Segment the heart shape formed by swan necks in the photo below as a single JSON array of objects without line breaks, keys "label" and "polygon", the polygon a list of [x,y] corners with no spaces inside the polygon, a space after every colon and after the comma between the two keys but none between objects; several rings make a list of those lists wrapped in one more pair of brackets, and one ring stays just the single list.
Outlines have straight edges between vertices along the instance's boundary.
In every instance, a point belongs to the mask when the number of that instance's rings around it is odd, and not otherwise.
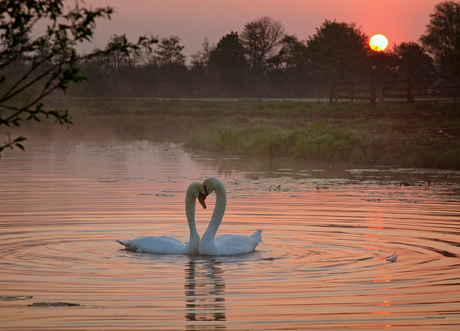
[{"label": "heart shape formed by swan necks", "polygon": [[217,231],[222,221],[226,208],[226,191],[222,182],[218,179],[212,176],[204,181],[203,186],[208,194],[215,192],[216,196],[216,204],[209,224],[201,240],[199,247],[199,255],[231,255],[248,253],[254,251],[256,247],[261,241],[261,234],[262,230],[258,230],[250,236],[235,234],[224,234],[217,237],[216,236]]}]

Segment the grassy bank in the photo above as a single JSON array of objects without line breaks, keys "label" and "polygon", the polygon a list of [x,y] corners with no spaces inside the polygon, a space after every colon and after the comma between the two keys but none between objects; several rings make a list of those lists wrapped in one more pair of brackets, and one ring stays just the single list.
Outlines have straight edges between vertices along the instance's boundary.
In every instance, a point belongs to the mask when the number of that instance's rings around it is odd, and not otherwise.
[{"label": "grassy bank", "polygon": [[304,158],[348,162],[370,165],[396,165],[406,167],[423,167],[460,170],[460,104],[418,104],[412,105],[378,104],[374,107],[367,104],[342,104],[331,106],[324,103],[304,101],[260,100],[223,100],[177,99],[173,100],[151,99],[49,99],[46,104],[50,107],[63,107],[69,110],[75,122],[68,134],[87,135],[100,135],[101,130],[109,130],[119,137],[130,139],[145,139],[182,142],[189,148],[233,154]]}]

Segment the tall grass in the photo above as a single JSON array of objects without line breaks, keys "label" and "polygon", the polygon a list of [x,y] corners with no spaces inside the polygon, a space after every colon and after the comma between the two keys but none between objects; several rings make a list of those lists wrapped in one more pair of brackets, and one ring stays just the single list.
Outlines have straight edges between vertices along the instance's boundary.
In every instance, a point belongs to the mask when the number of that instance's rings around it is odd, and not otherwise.
[{"label": "tall grass", "polygon": [[224,128],[226,129],[217,130],[219,137],[223,147],[226,148],[233,148],[237,146],[240,142],[240,137],[239,135],[235,135],[231,130]]},{"label": "tall grass", "polygon": [[103,127],[114,129],[119,135],[127,138],[178,141],[190,148],[233,154],[304,158],[331,161],[340,161],[371,165],[397,165],[409,167],[425,167],[451,169],[460,169],[460,104],[418,104],[412,105],[378,104],[374,107],[366,104],[341,104],[330,106],[326,104],[305,101],[213,100],[105,99],[52,99],[52,106],[66,105],[74,118],[75,126],[71,130],[82,131]]}]

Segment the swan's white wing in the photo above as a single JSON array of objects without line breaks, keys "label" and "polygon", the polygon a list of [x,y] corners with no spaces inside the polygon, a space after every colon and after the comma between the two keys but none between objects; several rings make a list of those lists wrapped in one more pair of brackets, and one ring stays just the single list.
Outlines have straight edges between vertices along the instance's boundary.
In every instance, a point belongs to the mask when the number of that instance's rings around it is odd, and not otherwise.
[{"label": "swan's white wing", "polygon": [[259,230],[249,237],[242,235],[224,234],[215,238],[215,242],[219,255],[228,255],[241,254],[248,253],[254,251],[254,250],[261,240],[261,230]]},{"label": "swan's white wing", "polygon": [[[159,236],[154,238],[160,238],[158,239],[164,240],[168,242],[174,243],[174,242],[178,244],[185,244],[182,241],[176,238],[167,236]],[[152,238],[151,236],[150,238]]]},{"label": "swan's white wing", "polygon": [[135,251],[144,252],[158,253],[171,254],[182,254],[186,244],[179,240],[175,238],[167,236],[160,236],[158,237],[144,237],[130,240],[122,241],[117,241],[121,244],[124,245],[127,249]]},{"label": "swan's white wing", "polygon": [[215,239],[215,243],[218,244],[219,242],[223,242],[230,237],[235,236],[232,234],[223,234],[221,235],[216,237]]}]

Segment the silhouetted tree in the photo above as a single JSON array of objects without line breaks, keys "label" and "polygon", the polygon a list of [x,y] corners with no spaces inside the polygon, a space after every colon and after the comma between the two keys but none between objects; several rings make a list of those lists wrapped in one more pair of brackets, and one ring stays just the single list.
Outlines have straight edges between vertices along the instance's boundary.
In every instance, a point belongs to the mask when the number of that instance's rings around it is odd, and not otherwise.
[{"label": "silhouetted tree", "polygon": [[268,58],[275,54],[278,50],[281,44],[281,41],[284,36],[284,27],[280,22],[270,17],[264,17],[262,18],[244,25],[244,28],[240,39],[248,58],[251,68],[255,70],[264,70],[267,66],[267,62]]},{"label": "silhouetted tree", "polygon": [[295,35],[285,35],[280,42],[280,47],[278,53],[268,59],[267,62],[270,68],[275,69],[286,69],[299,68],[306,64],[307,49],[306,45],[303,41],[299,41]]},{"label": "silhouetted tree", "polygon": [[414,42],[404,42],[399,45],[395,45],[393,49],[393,53],[396,59],[396,72],[399,78],[411,78],[415,86],[427,86],[433,84],[435,77],[435,69],[432,58],[430,57],[420,45]]},{"label": "silhouetted tree", "polygon": [[331,81],[350,80],[366,80],[370,79],[371,65],[369,54],[368,37],[358,28],[353,24],[341,23],[326,20],[317,31],[315,35],[309,37],[307,41],[308,53],[310,64],[310,71],[312,78],[325,87],[329,85]]},{"label": "silhouetted tree", "polygon": [[395,54],[387,50],[384,51],[369,51],[369,58],[372,64],[371,67],[371,80],[375,83],[378,88],[382,88],[385,80],[393,80],[398,79],[397,71],[398,60]]},{"label": "silhouetted tree", "polygon": [[436,65],[439,69],[443,78],[450,82],[454,82],[460,85],[460,2],[446,1],[436,5],[434,11],[430,16],[430,22],[426,27],[426,33],[419,39],[426,48],[434,57]]},{"label": "silhouetted tree", "polygon": [[184,46],[179,45],[180,39],[178,36],[171,36],[168,38],[162,38],[158,46],[154,52],[155,54],[155,64],[159,70],[156,71],[154,79],[156,80],[155,87],[155,94],[160,97],[165,97],[188,96],[189,82],[187,69],[185,62],[186,57],[182,53]]},{"label": "silhouetted tree", "polygon": [[161,68],[165,68],[170,71],[174,67],[185,67],[185,62],[186,56],[181,53],[185,46],[179,46],[180,38],[177,36],[171,36],[168,38],[162,38],[155,51],[157,63]]},{"label": "silhouetted tree", "polygon": [[280,43],[280,48],[278,53],[272,57],[268,59],[267,63],[270,69],[268,78],[275,92],[281,92],[281,95],[294,97],[297,96],[305,96],[306,94],[308,78],[308,60],[307,47],[305,42],[298,40],[296,36],[292,35],[285,35]]},{"label": "silhouetted tree", "polygon": [[233,31],[225,36],[220,40],[215,49],[210,52],[210,68],[212,72],[216,74],[220,82],[223,86],[225,88],[233,94],[238,93],[244,87],[246,71],[248,67],[243,46],[239,38],[238,33]]},{"label": "silhouetted tree", "polygon": [[205,38],[205,40],[202,45],[202,49],[191,55],[192,58],[191,63],[191,67],[197,69],[202,68],[206,68],[209,64],[210,55],[211,51],[215,48],[210,46],[207,38]]},{"label": "silhouetted tree", "polygon": [[207,38],[206,38],[202,45],[202,49],[197,52],[191,56],[192,60],[191,61],[190,72],[192,83],[192,91],[195,96],[202,97],[208,97],[215,96],[216,89],[214,77],[210,74],[210,59],[211,53],[215,48],[217,46],[210,46]]},{"label": "silhouetted tree", "polygon": [[122,35],[113,35],[111,36],[107,45],[105,49],[114,49],[114,51],[109,54],[105,56],[105,66],[107,67],[107,71],[111,74],[118,72],[123,66],[127,65],[130,54],[122,50],[124,50],[128,44],[128,41],[125,33]]}]

